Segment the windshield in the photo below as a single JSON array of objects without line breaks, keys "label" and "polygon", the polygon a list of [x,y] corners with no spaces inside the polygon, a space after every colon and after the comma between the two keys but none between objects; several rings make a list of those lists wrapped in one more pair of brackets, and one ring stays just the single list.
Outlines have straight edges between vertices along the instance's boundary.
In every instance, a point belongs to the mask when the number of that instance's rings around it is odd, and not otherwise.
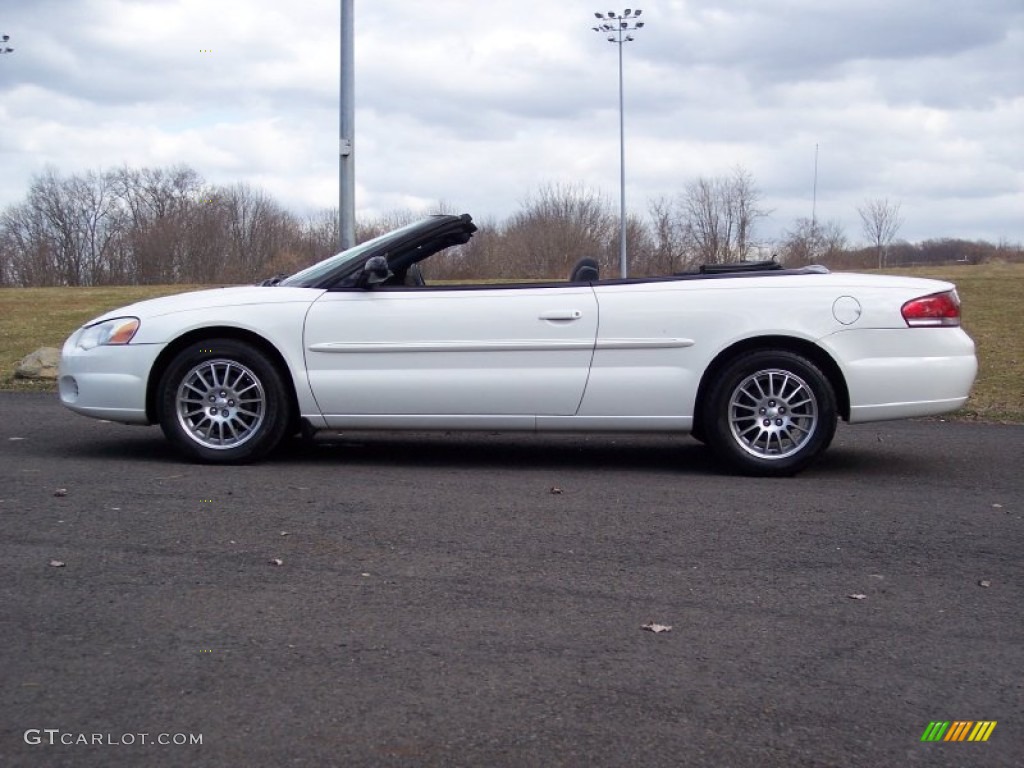
[{"label": "windshield", "polygon": [[400,240],[411,230],[421,226],[424,223],[420,220],[372,239],[327,258],[279,282],[278,286],[307,287],[315,284],[322,278],[332,272],[342,276],[346,271],[346,265],[353,266],[359,263],[367,252],[383,247],[386,251],[388,242]]}]

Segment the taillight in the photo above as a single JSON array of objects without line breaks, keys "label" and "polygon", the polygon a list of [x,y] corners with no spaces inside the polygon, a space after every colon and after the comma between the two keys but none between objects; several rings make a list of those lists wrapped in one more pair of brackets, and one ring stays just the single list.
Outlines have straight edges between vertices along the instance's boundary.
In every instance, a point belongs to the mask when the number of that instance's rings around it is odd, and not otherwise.
[{"label": "taillight", "polygon": [[908,301],[902,306],[901,311],[903,317],[909,326],[916,327],[959,326],[961,317],[960,304],[958,293],[954,290],[933,294]]}]

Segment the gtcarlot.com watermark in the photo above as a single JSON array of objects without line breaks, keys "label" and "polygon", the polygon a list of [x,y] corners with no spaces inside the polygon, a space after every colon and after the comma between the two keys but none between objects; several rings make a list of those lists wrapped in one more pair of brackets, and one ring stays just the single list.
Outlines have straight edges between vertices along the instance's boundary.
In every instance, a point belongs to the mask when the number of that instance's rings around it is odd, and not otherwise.
[{"label": "gtcarlot.com watermark", "polygon": [[190,733],[92,733],[65,731],[58,729],[47,728],[45,729],[26,729],[23,736],[25,743],[31,745],[61,745],[122,746],[145,745],[176,746],[203,745],[203,735]]}]

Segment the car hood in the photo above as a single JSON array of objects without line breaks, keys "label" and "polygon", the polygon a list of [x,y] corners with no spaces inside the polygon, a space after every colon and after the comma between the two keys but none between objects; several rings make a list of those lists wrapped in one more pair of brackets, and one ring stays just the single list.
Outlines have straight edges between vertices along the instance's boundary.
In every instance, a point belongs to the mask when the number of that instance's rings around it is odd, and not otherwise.
[{"label": "car hood", "polygon": [[311,303],[325,292],[321,289],[299,288],[275,286],[239,286],[189,292],[146,300],[112,310],[90,321],[87,325],[118,317],[133,316],[142,319],[158,317],[186,311],[227,307],[289,303]]}]

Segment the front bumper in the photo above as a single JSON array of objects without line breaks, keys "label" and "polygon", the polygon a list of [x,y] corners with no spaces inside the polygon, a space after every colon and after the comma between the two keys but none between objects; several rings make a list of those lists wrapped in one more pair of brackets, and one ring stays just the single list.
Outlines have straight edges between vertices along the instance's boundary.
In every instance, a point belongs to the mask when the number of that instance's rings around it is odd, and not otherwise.
[{"label": "front bumper", "polygon": [[131,424],[151,424],[146,413],[146,391],[149,374],[156,359],[165,346],[164,344],[133,344],[100,346],[85,351],[76,345],[81,329],[66,341],[62,349],[58,385],[61,402],[71,410],[90,417]]}]

